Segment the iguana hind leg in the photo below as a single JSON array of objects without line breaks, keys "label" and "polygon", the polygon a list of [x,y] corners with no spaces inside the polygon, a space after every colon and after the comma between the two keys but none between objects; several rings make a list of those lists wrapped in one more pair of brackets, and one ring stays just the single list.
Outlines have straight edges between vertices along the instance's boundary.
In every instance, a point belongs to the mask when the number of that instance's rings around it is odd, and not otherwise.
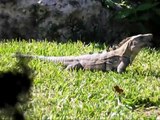
[{"label": "iguana hind leg", "polygon": [[75,70],[82,69],[83,69],[83,66],[78,62],[74,63],[70,63],[72,64],[67,65],[66,69],[68,70],[72,70],[77,69]]}]

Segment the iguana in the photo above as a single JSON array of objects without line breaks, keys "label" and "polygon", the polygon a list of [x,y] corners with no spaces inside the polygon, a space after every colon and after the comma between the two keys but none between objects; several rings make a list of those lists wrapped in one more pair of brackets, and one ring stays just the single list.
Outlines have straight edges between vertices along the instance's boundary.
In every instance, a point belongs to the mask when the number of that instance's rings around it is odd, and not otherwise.
[{"label": "iguana", "polygon": [[126,38],[127,39],[123,40],[123,44],[121,43],[118,48],[109,52],[105,51],[101,53],[88,54],[84,55],[76,56],[62,56],[58,57],[54,56],[43,56],[29,55],[19,54],[15,54],[15,56],[22,57],[35,58],[43,60],[51,61],[55,63],[62,63],[66,68],[67,69],[87,69],[92,71],[94,70],[111,71],[109,70],[116,71],[119,73],[122,73],[126,68],[129,64],[131,64],[135,57],[142,48],[150,43],[151,40],[153,35],[149,33],[150,34],[140,34]]}]

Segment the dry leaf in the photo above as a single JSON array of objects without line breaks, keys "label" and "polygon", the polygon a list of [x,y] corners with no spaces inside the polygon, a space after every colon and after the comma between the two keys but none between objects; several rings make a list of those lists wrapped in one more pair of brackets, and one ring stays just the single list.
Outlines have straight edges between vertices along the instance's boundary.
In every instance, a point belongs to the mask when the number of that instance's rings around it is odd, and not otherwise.
[{"label": "dry leaf", "polygon": [[122,90],[117,84],[116,86],[114,86],[115,91],[120,94],[123,94],[124,92],[123,88]]}]

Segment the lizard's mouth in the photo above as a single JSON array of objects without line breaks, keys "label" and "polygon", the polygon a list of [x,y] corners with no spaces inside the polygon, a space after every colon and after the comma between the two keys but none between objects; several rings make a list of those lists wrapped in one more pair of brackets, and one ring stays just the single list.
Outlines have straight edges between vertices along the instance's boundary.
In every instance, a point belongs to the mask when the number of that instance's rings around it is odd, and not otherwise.
[{"label": "lizard's mouth", "polygon": [[146,42],[145,46],[151,46],[152,44],[151,45],[151,41],[153,37],[154,36],[150,33],[144,35],[148,37],[148,38]]},{"label": "lizard's mouth", "polygon": [[151,41],[153,37],[153,35],[151,34],[149,34],[149,41]]},{"label": "lizard's mouth", "polygon": [[152,46],[152,44],[149,40],[149,42],[147,42],[146,46]]},{"label": "lizard's mouth", "polygon": [[152,45],[151,40],[152,42],[153,35],[151,33],[148,39],[147,46],[151,46]]}]

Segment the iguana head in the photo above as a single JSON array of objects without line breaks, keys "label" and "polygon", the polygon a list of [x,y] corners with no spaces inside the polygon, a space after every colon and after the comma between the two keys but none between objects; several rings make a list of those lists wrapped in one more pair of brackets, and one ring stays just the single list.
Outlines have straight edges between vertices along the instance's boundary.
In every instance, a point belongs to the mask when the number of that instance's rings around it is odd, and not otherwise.
[{"label": "iguana head", "polygon": [[[135,41],[133,40],[134,38],[136,42],[136,39],[140,39],[138,40],[142,39],[144,39],[140,41],[142,41],[141,43],[143,44],[143,40],[144,41],[144,44],[149,45],[150,45],[149,42],[150,44],[150,40],[151,40],[153,35],[150,33],[148,34],[141,34],[129,37],[126,38],[121,41],[120,43],[109,48],[109,51],[111,51],[121,47],[121,46],[130,41]],[[147,36],[148,36],[148,37],[147,38]],[[146,39],[146,40],[145,41],[145,39]]]},{"label": "iguana head", "polygon": [[133,60],[140,50],[144,47],[150,44],[151,38],[152,40],[153,35],[149,33],[150,34],[140,34],[133,36],[127,38],[121,42],[117,48],[117,49],[114,50],[117,54],[121,56],[125,56],[130,58],[130,61],[134,61]]},{"label": "iguana head", "polygon": [[133,36],[128,39],[129,40],[125,42],[128,44],[128,50],[129,48],[131,52],[139,52],[141,49],[142,48],[150,44],[151,38],[152,40],[153,35],[149,33],[150,34],[141,34]]},{"label": "iguana head", "polygon": [[142,48],[145,46],[150,45],[150,42],[153,36],[151,33],[147,33],[149,34],[140,34],[129,37],[128,37],[120,42],[115,48],[116,49],[122,48],[120,49],[124,48],[122,49],[128,49],[130,51],[134,51],[132,52],[136,51],[140,51],[138,50]]}]

